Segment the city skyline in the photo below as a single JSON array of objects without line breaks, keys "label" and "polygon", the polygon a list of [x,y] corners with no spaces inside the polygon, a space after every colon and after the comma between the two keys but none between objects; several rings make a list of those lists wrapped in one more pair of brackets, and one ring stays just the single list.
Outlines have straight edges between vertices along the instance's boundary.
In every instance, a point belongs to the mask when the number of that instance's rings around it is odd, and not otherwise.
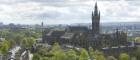
[{"label": "city skyline", "polygon": [[[92,0],[66,0],[68,1],[62,0],[10,0],[12,1],[5,0],[1,0],[0,3],[0,22],[2,22],[6,24],[10,23],[21,24],[40,24],[42,21],[47,24],[64,24],[81,23],[91,23],[91,14],[94,8],[94,5],[96,1]],[[140,18],[140,14],[137,12],[140,12],[140,8],[137,7],[140,7],[140,2],[137,0],[132,1],[124,0],[102,0],[98,1],[97,1],[99,9],[101,13],[101,22],[140,22],[139,20]]]}]

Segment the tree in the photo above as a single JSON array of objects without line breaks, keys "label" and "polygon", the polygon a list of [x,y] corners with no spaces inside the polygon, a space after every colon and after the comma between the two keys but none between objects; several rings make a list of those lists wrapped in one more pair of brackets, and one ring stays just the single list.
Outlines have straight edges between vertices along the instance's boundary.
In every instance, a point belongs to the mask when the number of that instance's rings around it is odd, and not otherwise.
[{"label": "tree", "polygon": [[9,41],[10,45],[10,48],[14,47],[16,44],[17,43],[13,40],[11,40]]},{"label": "tree", "polygon": [[111,56],[110,56],[106,59],[109,60],[117,60],[115,57]]},{"label": "tree", "polygon": [[54,55],[53,56],[51,59],[52,60],[66,60],[66,54],[65,53],[61,48],[58,43],[54,43],[51,50],[50,49],[50,54]]},{"label": "tree", "polygon": [[139,60],[140,60],[140,47],[138,47],[135,53],[136,54],[136,58]]},{"label": "tree", "polygon": [[129,55],[125,53],[121,53],[119,57],[120,59],[121,60],[130,60],[130,56]]},{"label": "tree", "polygon": [[8,33],[9,33],[9,29],[3,29],[0,31],[0,35],[3,37],[7,37]]},{"label": "tree", "polygon": [[94,54],[94,59],[99,60],[106,60],[103,53],[97,50],[96,50]]},{"label": "tree", "polygon": [[105,60],[105,58],[102,52],[98,51],[99,50],[94,51],[92,47],[90,47],[89,52],[91,59],[101,60]]},{"label": "tree", "polygon": [[29,47],[33,46],[36,42],[36,40],[32,37],[28,37],[30,38],[27,38],[29,46]]},{"label": "tree", "polygon": [[131,60],[137,60],[137,58],[136,57],[132,57]]},{"label": "tree", "polygon": [[62,51],[57,51],[54,53],[54,57],[53,55],[52,60],[68,60],[66,58],[66,54]]},{"label": "tree", "polygon": [[95,55],[95,52],[91,46],[89,49],[90,60],[91,59],[93,59]]},{"label": "tree", "polygon": [[140,37],[136,37],[135,40],[135,42],[140,42]]},{"label": "tree", "polygon": [[83,48],[81,51],[81,53],[79,59],[80,60],[89,60],[89,56],[87,51]]},{"label": "tree", "polygon": [[77,60],[78,56],[77,56],[75,51],[71,49],[66,53],[67,57],[66,59],[69,60]]},{"label": "tree", "polygon": [[2,54],[6,55],[10,47],[10,45],[9,41],[5,40],[4,41],[0,43],[0,50]]},{"label": "tree", "polygon": [[58,43],[54,43],[50,51],[51,54],[52,52],[52,54],[59,51],[63,51],[62,50],[59,44]]},{"label": "tree", "polygon": [[35,54],[34,53],[33,58],[32,60],[40,60],[40,58],[41,58],[39,54]]},{"label": "tree", "polygon": [[22,44],[20,45],[24,48],[27,48],[28,44],[27,39],[25,38],[22,40]]},{"label": "tree", "polygon": [[16,37],[14,39],[16,42],[16,44],[20,45],[22,40],[25,38],[24,35],[25,34],[16,34]]},{"label": "tree", "polygon": [[47,57],[42,57],[42,59],[40,60],[51,60]]},{"label": "tree", "polygon": [[40,47],[42,48],[39,48],[37,53],[41,55],[42,56],[48,55],[46,54],[48,53],[46,48]]},{"label": "tree", "polygon": [[36,42],[34,38],[32,37],[27,37],[29,38],[24,38],[22,41],[22,47],[25,48],[31,48]]}]

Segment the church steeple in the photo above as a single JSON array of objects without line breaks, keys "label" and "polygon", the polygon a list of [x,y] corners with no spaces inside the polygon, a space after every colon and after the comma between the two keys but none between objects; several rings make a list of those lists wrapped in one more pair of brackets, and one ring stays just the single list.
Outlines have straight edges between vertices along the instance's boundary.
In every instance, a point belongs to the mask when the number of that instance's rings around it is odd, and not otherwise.
[{"label": "church steeple", "polygon": [[100,20],[100,10],[98,15],[99,17]]},{"label": "church steeple", "polygon": [[100,32],[100,11],[98,9],[97,2],[95,3],[94,12],[92,10],[92,31],[94,35],[101,33]]},{"label": "church steeple", "polygon": [[95,3],[94,12],[94,16],[98,16],[98,9],[97,2]]}]

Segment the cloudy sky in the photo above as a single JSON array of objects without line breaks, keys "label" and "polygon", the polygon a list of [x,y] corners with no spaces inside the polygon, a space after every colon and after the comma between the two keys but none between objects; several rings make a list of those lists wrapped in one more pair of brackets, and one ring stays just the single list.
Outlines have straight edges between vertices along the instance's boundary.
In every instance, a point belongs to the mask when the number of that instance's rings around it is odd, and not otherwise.
[{"label": "cloudy sky", "polygon": [[[0,0],[0,22],[2,22],[6,24],[10,23],[23,24],[40,24],[42,21],[46,24],[63,24],[80,23],[90,23],[91,21],[91,13],[94,8],[95,0]],[[101,12],[101,22],[140,22],[140,0],[98,0],[98,5],[99,9]]]}]

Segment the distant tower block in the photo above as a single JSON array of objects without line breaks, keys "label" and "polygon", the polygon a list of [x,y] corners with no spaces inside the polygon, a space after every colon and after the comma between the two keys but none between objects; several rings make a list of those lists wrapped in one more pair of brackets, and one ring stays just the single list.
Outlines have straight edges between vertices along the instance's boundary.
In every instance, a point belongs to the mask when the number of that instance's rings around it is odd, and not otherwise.
[{"label": "distant tower block", "polygon": [[94,12],[92,12],[92,32],[95,36],[95,34],[99,34],[100,32],[100,11],[98,11],[98,9],[97,2],[95,3]]}]

